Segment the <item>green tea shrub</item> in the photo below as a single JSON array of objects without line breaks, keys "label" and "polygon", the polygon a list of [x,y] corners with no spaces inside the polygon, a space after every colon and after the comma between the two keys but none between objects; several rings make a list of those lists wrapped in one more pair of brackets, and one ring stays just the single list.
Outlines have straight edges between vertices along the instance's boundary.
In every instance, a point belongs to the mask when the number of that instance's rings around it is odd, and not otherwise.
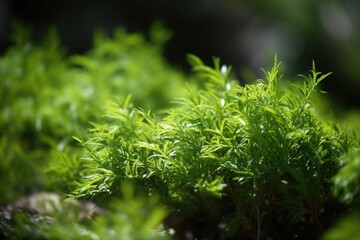
[{"label": "green tea shrub", "polygon": [[136,108],[128,98],[110,108],[103,123],[96,124],[87,138],[79,140],[87,153],[80,171],[81,178],[77,183],[77,188],[71,195],[77,197],[92,197],[93,199],[118,196],[123,183],[129,181],[134,183],[138,191],[159,195],[164,203],[172,210],[167,224],[179,232],[192,226],[193,237],[226,238],[241,236],[245,238],[288,238],[320,235],[332,219],[327,216],[339,212],[338,201],[332,196],[332,179],[339,171],[339,164],[343,158],[355,145],[355,138],[346,134],[336,123],[325,121],[317,115],[312,97],[316,92],[319,84],[327,75],[316,71],[314,64],[309,76],[303,76],[303,84],[291,84],[286,88],[280,87],[279,63],[275,60],[274,67],[269,71],[265,71],[265,80],[260,79],[249,85],[241,86],[229,76],[232,68],[220,65],[219,59],[214,60],[214,68],[206,66],[197,57],[190,55],[189,59],[195,72],[204,80],[204,89],[189,87],[187,96],[173,101],[175,105],[164,118],[159,118],[156,114]]},{"label": "green tea shrub", "polygon": [[[52,189],[56,184],[60,188],[64,188],[64,181],[74,178],[77,173],[72,170],[77,168],[79,164],[76,157],[67,157],[76,153],[79,148],[77,142],[73,140],[72,136],[85,134],[90,126],[89,122],[97,122],[103,114],[104,106],[118,98],[123,98],[130,94],[136,106],[146,109],[150,108],[156,111],[168,107],[170,100],[184,94],[181,89],[185,86],[185,78],[184,74],[168,65],[162,56],[163,46],[171,34],[159,24],[155,24],[147,37],[137,33],[128,33],[122,28],[115,29],[113,37],[108,37],[99,31],[94,36],[94,47],[88,53],[69,56],[61,45],[55,30],[50,30],[48,36],[41,42],[31,41],[31,30],[15,23],[13,38],[15,44],[8,49],[0,59],[0,131],[1,135],[0,148],[0,154],[2,158],[0,170],[1,175],[0,202],[3,203],[20,195],[34,191],[47,185]],[[44,179],[43,168],[50,165],[48,178]],[[63,172],[53,171],[54,168],[63,169]],[[64,163],[65,155],[68,160]]]}]

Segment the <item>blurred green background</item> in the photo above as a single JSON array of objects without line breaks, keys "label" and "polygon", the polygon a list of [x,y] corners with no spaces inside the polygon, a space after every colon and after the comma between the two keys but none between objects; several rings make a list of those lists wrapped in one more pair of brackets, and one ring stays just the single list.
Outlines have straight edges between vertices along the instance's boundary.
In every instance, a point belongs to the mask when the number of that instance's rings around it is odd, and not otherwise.
[{"label": "blurred green background", "polygon": [[298,1],[292,0],[255,1],[235,0],[132,0],[107,0],[99,1],[93,0],[55,1],[39,0],[1,0],[0,5],[0,48],[2,52],[10,45],[11,21],[17,19],[33,27],[38,38],[42,37],[51,25],[58,29],[62,43],[70,53],[82,53],[91,47],[92,36],[95,28],[101,28],[110,33],[116,26],[124,26],[131,31],[147,32],[153,21],[162,21],[165,26],[173,31],[173,36],[165,50],[165,55],[169,62],[189,70],[185,57],[186,53],[194,53],[210,64],[212,55],[219,56],[224,63],[234,66],[239,78],[244,80],[247,70],[259,73],[259,68],[270,66],[275,52],[284,63],[287,74],[305,73],[311,66],[311,61],[315,60],[318,69],[323,72],[334,72],[322,86],[331,95],[333,108],[350,110],[359,108],[358,93],[360,85],[360,2],[356,0],[321,0],[317,1],[307,0]]}]

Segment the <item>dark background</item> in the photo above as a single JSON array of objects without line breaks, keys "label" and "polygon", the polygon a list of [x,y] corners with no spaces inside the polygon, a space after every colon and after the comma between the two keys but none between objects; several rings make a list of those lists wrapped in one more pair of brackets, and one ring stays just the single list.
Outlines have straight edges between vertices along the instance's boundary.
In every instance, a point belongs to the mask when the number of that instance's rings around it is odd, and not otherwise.
[{"label": "dark background", "polygon": [[312,59],[316,62],[317,70],[324,72],[334,72],[323,84],[322,88],[328,92],[334,106],[340,109],[359,108],[358,90],[360,89],[360,2],[356,0],[337,1],[333,0],[320,1],[306,0],[299,1],[285,0],[275,0],[271,1],[257,0],[252,1],[238,0],[135,0],[128,1],[116,0],[75,0],[71,1],[45,0],[0,0],[0,51],[4,52],[11,43],[11,23],[15,19],[33,28],[35,40],[45,35],[49,27],[55,26],[68,53],[81,53],[91,48],[93,32],[97,28],[101,28],[110,34],[115,27],[124,26],[130,31],[140,31],[146,33],[153,21],[162,21],[165,26],[173,31],[173,37],[166,46],[165,56],[169,62],[189,71],[185,58],[187,53],[194,53],[210,64],[212,56],[219,56],[223,63],[233,66],[239,78],[243,80],[247,69],[253,71],[261,77],[260,67],[271,67],[275,52],[282,62],[288,76],[294,76],[298,73],[305,74],[311,69]]}]

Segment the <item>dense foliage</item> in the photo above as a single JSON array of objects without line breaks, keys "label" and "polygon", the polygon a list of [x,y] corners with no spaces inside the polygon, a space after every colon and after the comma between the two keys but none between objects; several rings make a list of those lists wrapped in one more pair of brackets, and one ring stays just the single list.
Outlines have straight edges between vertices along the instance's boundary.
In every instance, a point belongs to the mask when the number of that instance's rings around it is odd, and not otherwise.
[{"label": "dense foliage", "polygon": [[[314,235],[320,234],[330,223],[329,214],[341,214],[332,195],[332,178],[339,172],[340,164],[354,146],[354,138],[345,134],[335,122],[326,122],[317,116],[311,98],[320,82],[327,76],[316,71],[314,66],[309,76],[305,77],[302,85],[293,84],[284,89],[279,86],[279,65],[276,61],[271,71],[265,71],[266,80],[257,80],[253,85],[241,86],[230,78],[230,68],[220,65],[219,60],[215,59],[215,69],[205,66],[197,57],[188,56],[195,70],[205,82],[205,89],[188,88],[188,96],[175,100],[175,105],[163,119],[135,107],[128,98],[109,109],[105,123],[95,125],[89,138],[85,140],[80,140],[87,152],[88,157],[84,158],[81,171],[82,177],[72,195],[77,197],[90,196],[117,196],[122,183],[128,181],[134,182],[140,191],[161,196],[163,201],[173,209],[173,213],[189,222],[206,223],[205,229],[193,229],[197,237],[234,237],[240,234],[250,237],[280,237],[305,236],[311,232]],[[218,226],[224,226],[214,235],[205,235]],[[335,179],[336,184],[343,175],[340,173]],[[357,186],[355,178],[353,187]]]},{"label": "dense foliage", "polygon": [[[69,207],[65,213],[54,214],[34,223],[34,217],[22,212],[15,212],[13,218],[9,218],[8,207],[0,209],[0,229],[8,238],[84,239],[156,239],[162,238],[189,239],[239,239],[303,239],[308,237],[330,239],[348,235],[347,230],[356,231],[351,221],[358,221],[360,170],[359,144],[356,136],[331,119],[323,119],[315,102],[319,94],[318,87],[328,75],[316,71],[314,63],[308,76],[301,76],[301,82],[284,81],[279,71],[280,65],[276,58],[272,69],[264,71],[265,78],[243,86],[233,78],[230,67],[220,64],[220,59],[214,58],[214,67],[206,66],[197,56],[187,56],[196,76],[186,79],[182,73],[170,67],[161,56],[162,47],[169,35],[162,27],[155,25],[147,40],[139,34],[128,34],[122,29],[116,30],[112,39],[99,32],[95,36],[93,49],[84,55],[67,56],[60,44],[55,31],[51,31],[42,45],[30,41],[29,33],[20,27],[15,35],[15,45],[7,51],[0,60],[0,115],[1,139],[0,144],[1,206],[21,195],[42,190],[57,191],[72,198],[88,198],[106,211],[99,216],[80,221]],[[348,212],[353,212],[324,235],[334,222]],[[195,78],[198,82],[193,85],[190,79]]]}]

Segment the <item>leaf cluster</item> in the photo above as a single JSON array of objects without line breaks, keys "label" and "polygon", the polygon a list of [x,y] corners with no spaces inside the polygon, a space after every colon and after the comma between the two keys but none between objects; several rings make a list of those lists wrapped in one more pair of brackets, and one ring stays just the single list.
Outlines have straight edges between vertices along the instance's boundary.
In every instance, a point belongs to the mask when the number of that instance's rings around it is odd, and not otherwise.
[{"label": "leaf cluster", "polygon": [[215,226],[220,223],[226,224],[221,236],[228,236],[244,231],[253,236],[266,236],[268,229],[260,230],[264,215],[267,221],[275,221],[274,225],[291,224],[284,219],[290,219],[292,223],[315,223],[317,231],[321,231],[322,225],[321,218],[324,213],[324,208],[333,200],[331,179],[339,170],[339,161],[354,145],[354,139],[341,130],[337,124],[324,121],[316,115],[312,97],[316,92],[319,84],[327,75],[316,71],[314,63],[309,76],[301,76],[304,80],[302,85],[293,84],[287,88],[280,88],[279,64],[276,59],[272,70],[264,71],[265,79],[246,86],[241,86],[231,78],[229,67],[221,66],[218,59],[214,59],[214,68],[205,66],[199,58],[190,54],[189,58],[195,72],[205,81],[204,88],[188,87],[187,96],[174,101],[175,106],[163,118],[133,106],[128,99],[110,109],[104,124],[95,124],[88,140],[79,140],[87,153],[81,172],[82,177],[71,195],[79,197],[116,196],[122,183],[129,181],[135,182],[139,191],[160,195],[165,203],[184,216],[199,218]]}]

